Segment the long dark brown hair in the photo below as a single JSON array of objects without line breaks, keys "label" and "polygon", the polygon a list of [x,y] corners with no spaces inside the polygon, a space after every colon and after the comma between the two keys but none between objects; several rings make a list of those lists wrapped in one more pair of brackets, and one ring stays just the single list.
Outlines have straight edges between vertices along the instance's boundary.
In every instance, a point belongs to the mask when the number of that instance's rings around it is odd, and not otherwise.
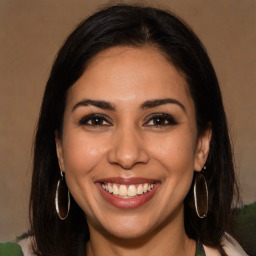
[{"label": "long dark brown hair", "polygon": [[207,160],[207,170],[205,174],[208,186],[209,196],[209,210],[207,218],[199,219],[196,215],[191,195],[192,188],[184,201],[185,227],[186,233],[190,238],[199,239],[206,245],[218,248],[222,255],[226,255],[221,247],[221,239],[227,227],[230,215],[231,205],[236,186],[230,141],[220,89],[216,75],[205,49],[199,39],[187,25],[170,12],[148,7],[124,5],[117,5],[99,11],[81,23],[67,39],[60,50],[54,63],[46,87],[39,118],[34,148],[34,163],[30,203],[30,209],[31,231],[35,241],[34,246],[34,251],[36,255],[50,256],[85,255],[85,245],[90,237],[87,225],[85,214],[71,197],[71,207],[69,215],[65,221],[61,221],[56,214],[54,202],[56,185],[60,175],[55,146],[55,131],[62,132],[63,118],[65,107],[66,96],[69,89],[80,77],[86,69],[92,59],[100,52],[114,46],[131,46],[140,48],[146,45],[152,45],[168,59],[184,76],[186,80],[195,105],[197,126],[199,137],[211,124],[212,134],[209,156]]}]

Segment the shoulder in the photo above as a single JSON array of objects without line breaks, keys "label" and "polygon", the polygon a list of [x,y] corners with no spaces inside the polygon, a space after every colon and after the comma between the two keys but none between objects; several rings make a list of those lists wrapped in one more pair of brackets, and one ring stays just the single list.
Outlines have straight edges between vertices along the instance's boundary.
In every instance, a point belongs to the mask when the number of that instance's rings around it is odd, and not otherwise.
[{"label": "shoulder", "polygon": [[19,240],[18,244],[21,248],[24,256],[34,256],[32,249],[32,237],[29,237]]},{"label": "shoulder", "polygon": [[[232,237],[228,234],[226,232],[222,240],[222,245],[224,249],[228,256],[248,256],[248,255],[233,237]],[[220,254],[217,250],[217,249],[209,247],[204,245],[206,256],[220,256]]]},{"label": "shoulder", "polygon": [[8,242],[0,243],[0,256],[34,256],[31,246],[32,244],[32,239],[31,237],[27,237],[23,239],[21,239],[17,242]]},{"label": "shoulder", "polygon": [[11,256],[9,255],[16,256],[23,256],[22,250],[20,246],[16,243],[12,242],[7,242],[3,243],[0,243],[0,255],[3,256]]}]

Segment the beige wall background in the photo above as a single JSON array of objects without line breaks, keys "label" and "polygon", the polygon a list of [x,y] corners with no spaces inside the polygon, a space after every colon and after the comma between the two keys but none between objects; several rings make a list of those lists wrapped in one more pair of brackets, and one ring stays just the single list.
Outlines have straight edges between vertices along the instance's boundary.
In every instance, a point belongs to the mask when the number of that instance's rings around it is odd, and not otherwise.
[{"label": "beige wall background", "polygon": [[[34,132],[45,84],[55,55],[63,40],[82,19],[106,4],[116,3],[116,1],[98,0],[0,0],[0,7],[0,166],[0,241],[12,239],[28,229],[28,199],[30,184],[32,158],[31,153],[31,148]],[[256,0],[160,0],[158,1],[136,1],[150,4],[172,10],[189,24],[199,36],[206,47],[214,65],[220,82],[235,149],[236,167],[241,184],[243,201],[248,203],[256,200],[256,83]],[[130,3],[135,1],[124,1]]]}]

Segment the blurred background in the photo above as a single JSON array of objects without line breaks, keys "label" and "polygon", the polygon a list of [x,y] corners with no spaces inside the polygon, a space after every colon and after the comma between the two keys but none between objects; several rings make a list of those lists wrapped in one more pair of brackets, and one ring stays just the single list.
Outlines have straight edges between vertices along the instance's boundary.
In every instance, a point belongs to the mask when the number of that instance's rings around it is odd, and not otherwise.
[{"label": "blurred background", "polygon": [[219,79],[230,126],[230,130],[234,147],[237,174],[240,182],[243,202],[247,204],[256,200],[256,49],[256,0],[160,0],[150,1],[57,0],[0,0],[0,127],[0,241],[10,240],[28,230],[28,201],[30,185],[32,160],[32,144],[38,115],[45,85],[56,53],[64,40],[77,24],[95,11],[107,5],[118,3],[142,3],[171,10],[188,23],[193,29],[205,45],[214,66]]}]

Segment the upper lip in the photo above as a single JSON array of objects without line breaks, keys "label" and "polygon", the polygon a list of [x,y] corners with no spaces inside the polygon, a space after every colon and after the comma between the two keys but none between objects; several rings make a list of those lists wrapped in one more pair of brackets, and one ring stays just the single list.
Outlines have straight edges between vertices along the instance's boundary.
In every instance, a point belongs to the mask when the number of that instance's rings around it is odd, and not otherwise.
[{"label": "upper lip", "polygon": [[145,178],[139,177],[124,178],[120,177],[111,177],[109,178],[99,179],[94,182],[97,183],[112,183],[128,185],[133,184],[153,183],[159,182],[159,181],[152,179]]}]

